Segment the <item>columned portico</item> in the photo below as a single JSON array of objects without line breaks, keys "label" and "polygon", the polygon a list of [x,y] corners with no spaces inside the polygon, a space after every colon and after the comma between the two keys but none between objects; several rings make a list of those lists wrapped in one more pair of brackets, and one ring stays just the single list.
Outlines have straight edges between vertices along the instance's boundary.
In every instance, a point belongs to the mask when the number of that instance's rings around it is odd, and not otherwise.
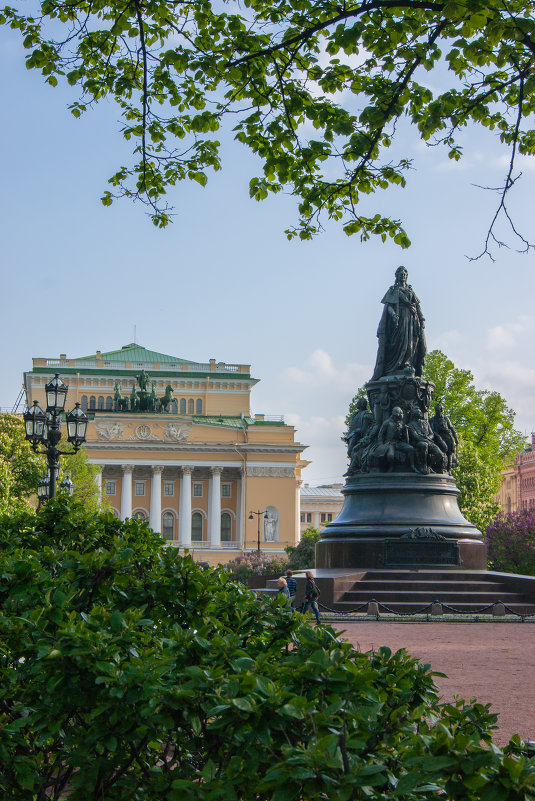
[{"label": "columned portico", "polygon": [[121,520],[132,517],[132,483],[133,465],[122,465],[122,477],[121,500]]},{"label": "columned portico", "polygon": [[150,526],[156,533],[161,533],[162,529],[161,513],[162,505],[161,501],[162,493],[162,466],[157,465],[152,467],[151,493],[150,500]]},{"label": "columned portico", "polygon": [[208,520],[209,530],[209,540],[212,548],[221,548],[221,479],[222,467],[211,467],[210,470],[211,475],[209,495],[209,516]]},{"label": "columned portico", "polygon": [[183,547],[191,547],[191,539],[192,499],[191,476],[194,468],[190,466],[182,466],[182,477],[180,483],[179,527],[179,539]]}]

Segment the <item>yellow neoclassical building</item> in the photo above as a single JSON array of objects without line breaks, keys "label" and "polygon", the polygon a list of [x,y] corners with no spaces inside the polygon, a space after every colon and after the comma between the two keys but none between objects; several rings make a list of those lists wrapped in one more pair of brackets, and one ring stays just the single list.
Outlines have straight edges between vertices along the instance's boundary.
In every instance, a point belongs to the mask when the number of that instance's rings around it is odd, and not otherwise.
[{"label": "yellow neoclassical building", "polygon": [[295,428],[284,423],[285,419],[250,413],[250,390],[259,381],[250,375],[250,365],[216,362],[198,363],[156,352],[132,343],[118,350],[72,359],[61,353],[59,359],[33,358],[33,369],[23,375],[28,406],[35,400],[46,409],[44,386],[57,372],[69,387],[66,409],[79,402],[89,418],[86,448],[90,461],[100,467],[99,484],[114,513],[122,519],[135,516],[145,519],[173,545],[192,550],[195,558],[213,564],[226,562],[246,550],[260,549],[267,552],[282,552],[287,544],[295,545],[299,538],[301,469],[308,463],[300,458],[305,446],[295,441]]}]

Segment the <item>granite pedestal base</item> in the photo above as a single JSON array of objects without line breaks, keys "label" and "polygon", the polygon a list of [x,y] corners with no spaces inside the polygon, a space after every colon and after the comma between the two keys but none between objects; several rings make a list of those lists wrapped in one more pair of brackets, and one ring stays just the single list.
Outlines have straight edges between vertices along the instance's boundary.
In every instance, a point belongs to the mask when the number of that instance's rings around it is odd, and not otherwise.
[{"label": "granite pedestal base", "polygon": [[413,473],[372,474],[359,474],[348,481],[342,492],[345,496],[344,506],[338,518],[326,526],[316,547],[316,567],[321,568],[385,569],[440,567],[453,569],[486,570],[486,549],[481,532],[464,518],[458,506],[459,489],[450,475],[432,474],[426,476]]}]

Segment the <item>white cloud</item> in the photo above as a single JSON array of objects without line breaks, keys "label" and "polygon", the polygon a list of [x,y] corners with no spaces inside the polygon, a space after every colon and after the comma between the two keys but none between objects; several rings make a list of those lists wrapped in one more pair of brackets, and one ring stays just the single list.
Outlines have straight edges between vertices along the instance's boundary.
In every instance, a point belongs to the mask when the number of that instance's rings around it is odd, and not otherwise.
[{"label": "white cloud", "polygon": [[527,333],[533,328],[533,319],[527,316],[522,316],[517,321],[496,326],[489,329],[487,333],[487,346],[490,350],[514,347],[519,337]]}]

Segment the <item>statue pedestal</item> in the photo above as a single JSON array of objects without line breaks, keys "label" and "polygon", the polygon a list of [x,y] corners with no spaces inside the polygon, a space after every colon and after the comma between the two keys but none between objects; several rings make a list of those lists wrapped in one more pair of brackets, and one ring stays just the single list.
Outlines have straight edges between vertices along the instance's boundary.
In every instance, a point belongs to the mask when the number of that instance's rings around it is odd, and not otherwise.
[{"label": "statue pedestal", "polygon": [[457,500],[459,491],[453,478],[446,474],[417,475],[412,473],[380,473],[358,474],[348,480],[342,492],[345,496],[344,506],[338,518],[326,526],[316,547],[316,568],[382,569],[417,568],[432,567],[477,570],[486,570],[486,548],[480,531],[465,519],[459,509]]}]

